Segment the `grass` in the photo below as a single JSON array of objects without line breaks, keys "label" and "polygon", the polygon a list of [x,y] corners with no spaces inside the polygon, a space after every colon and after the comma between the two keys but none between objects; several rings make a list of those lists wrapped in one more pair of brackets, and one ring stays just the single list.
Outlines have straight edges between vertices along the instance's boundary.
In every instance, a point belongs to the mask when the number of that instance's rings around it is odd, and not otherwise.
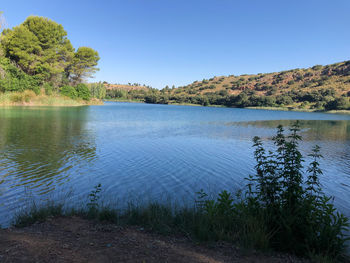
[{"label": "grass", "polygon": [[[243,249],[257,249],[261,251],[269,253],[275,251],[271,247],[270,241],[272,233],[268,232],[264,224],[264,219],[259,220],[255,217],[244,215],[239,219],[237,218],[231,222],[232,231],[227,231],[227,226],[224,220],[218,217],[214,218],[199,207],[195,205],[191,207],[178,207],[167,204],[161,204],[156,202],[152,202],[145,205],[138,205],[130,203],[126,209],[120,209],[116,207],[101,206],[92,209],[87,207],[64,209],[64,203],[56,204],[49,202],[40,206],[34,204],[24,212],[17,214],[13,223],[14,227],[23,227],[31,225],[38,222],[43,222],[50,218],[76,216],[98,222],[105,222],[123,226],[137,226],[142,227],[148,231],[164,235],[182,235],[197,243],[223,241],[230,242]],[[327,256],[313,254],[305,255],[315,262],[345,262],[347,256],[343,255],[336,260],[331,259]]]},{"label": "grass", "polygon": [[178,207],[174,205],[152,202],[142,205],[131,203],[124,209],[108,206],[69,208],[64,209],[64,204],[55,204],[51,201],[40,206],[34,204],[26,210],[17,214],[13,222],[13,226],[18,227],[23,227],[31,225],[37,222],[43,222],[52,217],[78,216],[83,218],[120,225],[134,225],[141,226],[150,231],[165,235],[176,234],[181,234],[199,242],[224,240],[239,243],[245,247],[252,248],[268,249],[267,243],[268,237],[260,231],[260,223],[252,220],[247,220],[244,228],[240,231],[236,233],[225,233],[225,225],[219,222],[215,223],[215,227],[212,226],[213,221],[203,210],[196,206],[188,207]]},{"label": "grass", "polygon": [[89,101],[79,100],[74,100],[59,94],[46,95],[44,92],[37,94],[30,90],[26,90],[22,92],[10,92],[0,93],[0,106],[71,106],[94,105],[99,105],[103,103],[99,100],[93,99]]}]

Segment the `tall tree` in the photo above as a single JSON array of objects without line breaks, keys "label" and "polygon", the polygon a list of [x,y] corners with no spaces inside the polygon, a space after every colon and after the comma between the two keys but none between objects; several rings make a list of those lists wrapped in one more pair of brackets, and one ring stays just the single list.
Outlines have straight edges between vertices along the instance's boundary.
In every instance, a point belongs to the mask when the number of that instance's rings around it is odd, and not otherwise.
[{"label": "tall tree", "polygon": [[67,38],[67,34],[62,25],[59,24],[47,18],[35,16],[30,16],[20,25],[11,29],[4,30],[2,39],[5,55],[14,61],[28,74],[35,75],[42,81],[50,81],[62,75],[63,71],[71,64],[74,54],[74,50],[70,42]]},{"label": "tall tree", "polygon": [[3,28],[5,24],[5,20],[3,15],[3,11],[0,11],[0,33]]},{"label": "tall tree", "polygon": [[1,35],[1,46],[0,51],[9,59],[14,62],[26,73],[32,76],[40,83],[49,82],[56,87],[66,85],[70,82],[74,84],[79,84],[86,78],[91,77],[99,69],[96,67],[99,60],[98,52],[88,47],[80,47],[76,52],[68,38],[63,26],[47,18],[35,16],[30,16],[21,24],[11,29],[4,29]]},{"label": "tall tree", "polygon": [[41,50],[40,44],[36,36],[25,27],[22,25],[15,27],[11,30],[6,28],[2,33],[2,40],[1,42],[4,49],[5,56],[18,64],[22,70],[29,74],[34,75],[37,66],[39,62]]},{"label": "tall tree", "polygon": [[[0,43],[1,45],[1,31],[4,29],[5,25],[6,22],[4,17],[3,15],[3,11],[0,11]],[[1,56],[3,56],[3,51],[0,45],[0,57]]]},{"label": "tall tree", "polygon": [[98,54],[98,52],[91,48],[87,47],[80,47],[78,49],[74,55],[73,61],[68,71],[70,77],[74,84],[81,83],[84,79],[92,77],[94,73],[100,69],[96,67],[100,58]]}]

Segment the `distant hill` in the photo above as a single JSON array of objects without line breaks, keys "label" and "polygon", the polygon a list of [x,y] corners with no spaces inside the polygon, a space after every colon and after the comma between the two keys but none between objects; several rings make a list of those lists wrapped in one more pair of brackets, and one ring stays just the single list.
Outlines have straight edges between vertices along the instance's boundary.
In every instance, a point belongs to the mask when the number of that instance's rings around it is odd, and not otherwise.
[{"label": "distant hill", "polygon": [[150,88],[147,86],[143,86],[136,84],[133,85],[129,84],[114,84],[104,83],[104,87],[105,86],[107,90],[123,90],[127,91],[134,90],[147,90]]},{"label": "distant hill", "polygon": [[177,103],[182,104],[186,103],[197,104],[206,106],[211,105],[221,105],[229,107],[281,107],[305,110],[350,110],[350,104],[349,100],[350,94],[350,61],[342,62],[324,66],[318,65],[305,69],[295,69],[272,73],[261,73],[252,75],[228,76],[220,76],[193,82],[193,83],[186,86],[175,88],[171,88],[167,87],[161,90],[151,89],[145,90],[141,92],[130,91],[123,95],[131,99],[135,93],[137,98],[148,103]]},{"label": "distant hill", "polygon": [[121,100],[127,100],[140,101],[144,101],[145,97],[153,91],[154,89],[150,87],[145,85],[141,85],[137,83],[133,84],[112,84],[104,82],[104,85],[106,89],[106,99]]},{"label": "distant hill", "polygon": [[219,91],[226,90],[228,95],[237,95],[245,91],[255,91],[256,95],[264,96],[288,94],[288,92],[296,91],[311,92],[316,90],[329,89],[334,89],[336,95],[342,95],[350,91],[350,61],[343,62],[329,65],[326,66],[318,65],[305,69],[296,69],[272,73],[262,73],[255,75],[226,76],[214,77],[208,80],[196,81],[191,84],[184,87],[181,87],[174,92],[179,93],[183,92],[191,95],[198,94],[210,94]]}]

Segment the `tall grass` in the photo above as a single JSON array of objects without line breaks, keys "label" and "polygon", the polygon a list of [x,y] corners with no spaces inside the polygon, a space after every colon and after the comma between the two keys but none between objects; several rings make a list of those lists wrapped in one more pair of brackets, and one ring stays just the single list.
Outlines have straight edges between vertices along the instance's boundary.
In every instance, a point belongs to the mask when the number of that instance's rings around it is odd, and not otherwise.
[{"label": "tall grass", "polygon": [[101,104],[102,102],[94,99],[89,101],[79,100],[72,99],[61,95],[57,93],[52,93],[48,95],[43,91],[38,94],[30,90],[26,90],[22,92],[10,92],[0,93],[0,106],[75,106],[95,104]]}]

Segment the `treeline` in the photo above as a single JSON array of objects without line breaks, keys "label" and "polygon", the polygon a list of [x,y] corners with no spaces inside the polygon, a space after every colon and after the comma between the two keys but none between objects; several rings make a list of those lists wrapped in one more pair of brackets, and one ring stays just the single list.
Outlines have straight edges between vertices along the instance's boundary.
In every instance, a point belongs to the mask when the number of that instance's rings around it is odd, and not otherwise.
[{"label": "treeline", "polygon": [[146,88],[148,89],[133,89],[129,90],[123,89],[107,89],[106,92],[106,99],[125,100],[131,100],[144,101],[146,100],[148,96],[153,96],[153,94],[157,96],[159,92],[159,90],[149,87]]},{"label": "treeline", "polygon": [[228,107],[293,107],[293,104],[300,104],[296,107],[301,109],[305,108],[317,110],[349,110],[350,106],[349,99],[350,95],[350,91],[342,96],[336,96],[334,89],[327,89],[311,91],[291,91],[282,95],[274,95],[260,96],[253,90],[248,90],[236,95],[230,95],[227,91],[223,90],[214,92],[209,92],[202,95],[195,95],[175,94],[161,90],[133,90],[129,91],[116,89],[107,91],[107,98],[114,99],[140,100],[146,103],[161,104],[175,103],[182,104],[195,104],[204,106],[215,105],[220,105]]},{"label": "treeline", "polygon": [[[75,50],[67,37],[67,33],[61,25],[47,18],[35,16],[30,16],[21,24],[10,29],[4,29],[1,34],[0,43],[0,92],[22,92],[25,90],[31,90],[38,94],[43,90],[48,95],[55,93],[64,95],[73,98],[80,98],[88,101],[92,96],[95,97],[96,92],[91,92],[90,86],[82,83],[91,76],[98,70],[97,66],[99,59],[98,52],[89,47],[80,47]],[[97,97],[104,98],[104,94],[99,93]]]},{"label": "treeline", "polygon": [[350,109],[349,96],[350,98],[350,91],[344,96],[336,97],[333,89],[328,90],[319,90],[310,92],[296,91],[292,91],[282,95],[259,96],[254,90],[245,91],[237,95],[230,95],[224,90],[217,92],[212,92],[194,96],[163,94],[160,92],[157,94],[155,93],[145,96],[145,103],[162,103],[166,102],[185,103],[197,104],[205,106],[212,105],[221,105],[229,107],[287,107],[292,105],[295,103],[300,103],[299,108],[307,108],[308,105],[310,109],[323,110],[345,110]]}]

